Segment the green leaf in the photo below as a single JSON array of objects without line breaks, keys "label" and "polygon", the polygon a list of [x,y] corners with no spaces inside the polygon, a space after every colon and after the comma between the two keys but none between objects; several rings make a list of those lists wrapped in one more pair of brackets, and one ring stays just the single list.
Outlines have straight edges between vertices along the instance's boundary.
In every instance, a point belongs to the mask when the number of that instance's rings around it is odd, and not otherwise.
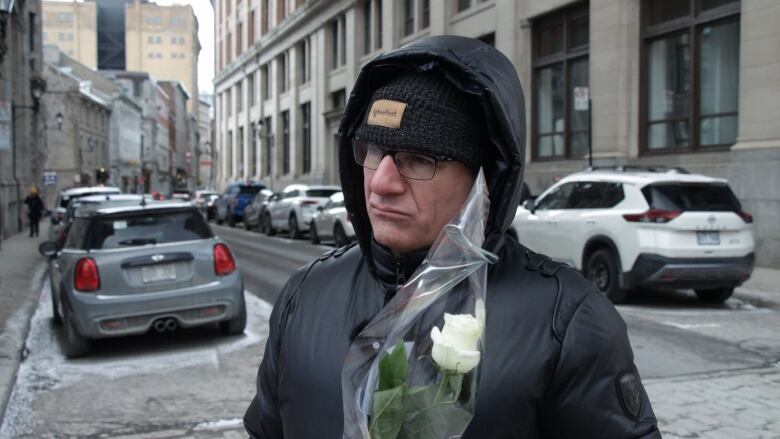
[{"label": "green leaf", "polygon": [[385,356],[379,363],[379,376],[378,391],[382,391],[394,388],[401,385],[405,382],[408,366],[408,361],[405,347],[402,341],[396,345],[396,346],[391,354]]},{"label": "green leaf", "polygon": [[405,408],[403,402],[403,394],[405,385],[401,385],[387,390],[374,392],[373,409],[373,414],[369,431],[372,439],[395,439],[402,426],[405,416]]}]

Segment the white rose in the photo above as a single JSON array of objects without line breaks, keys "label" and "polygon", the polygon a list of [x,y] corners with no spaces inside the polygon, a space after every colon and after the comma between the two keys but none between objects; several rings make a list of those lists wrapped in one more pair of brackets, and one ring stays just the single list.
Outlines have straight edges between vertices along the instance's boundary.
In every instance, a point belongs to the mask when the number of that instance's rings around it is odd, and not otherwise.
[{"label": "white rose", "polygon": [[480,360],[480,353],[477,348],[478,342],[484,328],[484,306],[480,300],[477,304],[477,313],[480,319],[468,314],[456,315],[445,313],[444,318],[445,322],[441,332],[437,326],[432,329],[431,336],[433,343],[432,356],[437,365],[444,370],[461,374],[465,374],[477,366]]}]

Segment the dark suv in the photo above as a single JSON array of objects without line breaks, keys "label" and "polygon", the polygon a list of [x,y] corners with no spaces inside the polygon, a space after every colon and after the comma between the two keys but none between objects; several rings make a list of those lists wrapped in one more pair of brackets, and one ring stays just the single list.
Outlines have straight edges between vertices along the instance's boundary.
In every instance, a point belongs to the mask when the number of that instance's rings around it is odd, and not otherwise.
[{"label": "dark suv", "polygon": [[243,221],[245,207],[251,203],[257,193],[266,188],[265,184],[257,183],[239,183],[229,185],[223,194],[217,202],[217,223],[221,224],[226,221],[231,227],[235,227],[235,224]]}]

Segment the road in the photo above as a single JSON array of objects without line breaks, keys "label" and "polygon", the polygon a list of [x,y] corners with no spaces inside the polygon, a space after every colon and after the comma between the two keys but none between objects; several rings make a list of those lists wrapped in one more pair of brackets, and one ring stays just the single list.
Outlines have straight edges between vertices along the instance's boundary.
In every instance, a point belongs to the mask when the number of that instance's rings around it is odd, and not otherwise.
[{"label": "road", "polygon": [[[271,307],[284,283],[293,271],[331,248],[231,228],[215,226],[215,231],[232,246],[245,281],[250,322],[244,336],[223,338],[214,327],[99,342],[90,358],[66,361],[58,345],[59,330],[52,326],[48,290],[44,287],[27,343],[28,356],[22,364],[0,437],[173,438],[244,437],[240,419],[254,391],[254,380],[267,333],[267,322]],[[734,298],[719,306],[702,304],[689,292],[639,292],[628,304],[617,307],[627,324],[637,364],[666,438],[780,438],[780,324],[780,316],[776,310],[757,307]]]}]

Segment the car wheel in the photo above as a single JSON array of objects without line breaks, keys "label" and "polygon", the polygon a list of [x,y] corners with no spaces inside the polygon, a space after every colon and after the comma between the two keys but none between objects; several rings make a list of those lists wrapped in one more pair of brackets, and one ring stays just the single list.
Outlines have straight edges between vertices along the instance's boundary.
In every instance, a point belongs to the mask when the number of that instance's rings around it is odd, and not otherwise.
[{"label": "car wheel", "polygon": [[244,226],[244,229],[247,231],[251,231],[252,227],[251,227],[247,218],[245,218],[243,222]]},{"label": "car wheel", "polygon": [[349,240],[346,235],[344,231],[342,226],[338,223],[334,227],[334,236],[335,246],[338,248],[345,246],[349,244]]},{"label": "car wheel", "polygon": [[59,311],[59,305],[54,292],[54,286],[50,283],[50,291],[52,306],[52,319],[53,323],[57,325],[61,325],[63,321],[62,317]]},{"label": "car wheel", "polygon": [[298,239],[302,236],[299,230],[297,220],[295,215],[291,215],[288,222],[289,238],[292,239]]},{"label": "car wheel", "polygon": [[270,214],[266,214],[264,219],[265,227],[264,225],[266,235],[269,236],[274,236],[276,232],[275,231],[273,227],[271,218]]},{"label": "car wheel", "polygon": [[312,221],[310,225],[310,239],[312,244],[319,244],[320,240],[316,229],[316,225],[314,221]]},{"label": "car wheel", "polygon": [[731,297],[734,291],[734,287],[723,287],[725,288],[711,289],[696,289],[695,292],[698,298],[704,302],[713,303],[722,303],[726,301],[730,297]]},{"label": "car wheel", "polygon": [[245,330],[247,319],[247,314],[246,305],[242,292],[241,301],[241,306],[237,315],[230,319],[219,323],[221,332],[225,335],[235,335],[242,334]]},{"label": "car wheel", "polygon": [[228,219],[228,226],[234,228],[236,225],[236,219],[234,215],[233,214],[229,214]]},{"label": "car wheel", "polygon": [[90,347],[90,341],[79,333],[74,321],[69,311],[66,306],[63,318],[63,349],[64,353],[67,358],[76,358],[85,356],[89,353]]},{"label": "car wheel", "polygon": [[604,248],[593,253],[587,260],[585,273],[586,277],[595,283],[598,288],[614,303],[622,303],[626,298],[627,292],[620,288],[618,280],[618,271],[616,259],[612,252],[608,249]]}]

